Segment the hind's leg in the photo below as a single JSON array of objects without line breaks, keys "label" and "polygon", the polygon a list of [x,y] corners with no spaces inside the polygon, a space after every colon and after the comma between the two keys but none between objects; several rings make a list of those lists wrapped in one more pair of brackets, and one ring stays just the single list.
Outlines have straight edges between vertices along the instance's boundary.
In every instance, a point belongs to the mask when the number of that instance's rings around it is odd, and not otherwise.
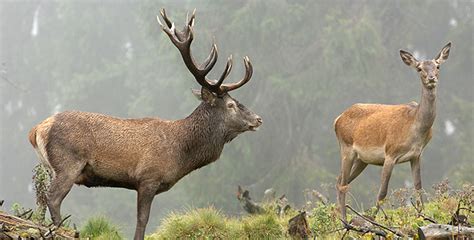
[{"label": "hind's leg", "polygon": [[62,202],[65,197],[69,192],[74,184],[75,181],[83,169],[83,165],[79,164],[69,165],[68,168],[62,171],[54,171],[56,172],[55,176],[52,180],[50,186],[47,197],[47,204],[54,224],[58,226],[61,221],[60,207]]},{"label": "hind's leg", "polygon": [[352,148],[352,147],[341,146],[341,172],[338,178],[337,187],[337,198],[339,207],[341,212],[341,216],[344,221],[346,220],[345,196],[348,189],[349,176],[355,159],[356,155]]},{"label": "hind's leg", "polygon": [[363,162],[359,159],[356,159],[354,162],[350,175],[348,180],[348,184],[349,184],[357,177],[358,177],[361,172],[366,168],[368,164]]}]

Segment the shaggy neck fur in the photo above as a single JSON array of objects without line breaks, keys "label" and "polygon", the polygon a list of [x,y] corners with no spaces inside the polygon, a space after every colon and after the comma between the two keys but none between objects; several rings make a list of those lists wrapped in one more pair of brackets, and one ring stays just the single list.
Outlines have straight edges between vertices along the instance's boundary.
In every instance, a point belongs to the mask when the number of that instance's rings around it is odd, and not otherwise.
[{"label": "shaggy neck fur", "polygon": [[209,164],[218,159],[223,149],[225,143],[230,141],[238,134],[231,134],[225,127],[224,117],[223,114],[218,112],[219,108],[210,106],[209,104],[203,102],[195,109],[191,115],[180,121],[184,121],[183,129],[187,134],[186,138],[182,139],[180,145],[184,148],[184,152],[182,160],[186,172],[189,172]]}]

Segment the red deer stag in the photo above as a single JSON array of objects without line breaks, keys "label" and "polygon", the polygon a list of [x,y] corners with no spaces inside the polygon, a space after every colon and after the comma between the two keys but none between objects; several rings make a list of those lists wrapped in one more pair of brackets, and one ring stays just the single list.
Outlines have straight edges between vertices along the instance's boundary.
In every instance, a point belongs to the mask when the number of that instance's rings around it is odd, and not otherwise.
[{"label": "red deer stag", "polygon": [[448,59],[451,43],[448,43],[433,60],[419,61],[408,52],[400,50],[400,55],[404,63],[416,69],[419,73],[422,84],[421,103],[412,102],[408,104],[394,105],[370,104],[354,104],[335,119],[334,125],[341,152],[341,171],[337,181],[337,196],[342,219],[346,221],[345,195],[348,190],[348,185],[365,169],[368,164],[382,166],[381,184],[377,199],[377,210],[380,206],[380,202],[386,197],[389,181],[394,165],[410,161],[415,190],[419,190],[422,188],[420,172],[420,157],[424,148],[432,136],[432,127],[436,114],[436,86],[438,79],[440,65]]},{"label": "red deer stag", "polygon": [[30,130],[29,139],[38,154],[41,161],[51,174],[52,180],[47,196],[47,204],[54,224],[58,225],[61,220],[60,207],[63,200],[74,184],[84,185],[88,187],[117,187],[137,190],[137,221],[134,239],[143,239],[154,195],[167,191],[178,181],[192,171],[216,161],[219,157],[225,144],[244,132],[256,130],[262,123],[262,119],[230,96],[228,92],[239,88],[250,80],[253,70],[248,57],[243,58],[246,70],[244,78],[237,83],[223,84],[223,80],[227,77],[232,67],[232,58],[228,59],[224,72],[217,81],[211,80],[206,77],[217,61],[217,48],[214,43],[208,57],[202,65],[198,65],[192,56],[190,47],[193,39],[194,12],[182,31],[178,31],[162,9],[160,13],[165,25],[158,20],[163,30],[178,49],[187,68],[202,87],[200,91],[193,90],[194,94],[203,102],[186,118],[174,121],[168,121],[158,118],[122,119],[95,113],[73,111],[59,113],[48,118]]}]

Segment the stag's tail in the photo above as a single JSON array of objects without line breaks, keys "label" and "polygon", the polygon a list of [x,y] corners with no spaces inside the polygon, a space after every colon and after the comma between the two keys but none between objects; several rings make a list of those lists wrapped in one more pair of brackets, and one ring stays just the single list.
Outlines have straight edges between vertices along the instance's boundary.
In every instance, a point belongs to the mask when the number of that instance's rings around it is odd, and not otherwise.
[{"label": "stag's tail", "polygon": [[54,177],[54,170],[51,165],[49,161],[48,154],[46,149],[47,137],[49,131],[52,124],[52,119],[50,118],[37,125],[31,129],[28,135],[29,140],[31,144],[34,148],[41,163],[47,170],[51,177]]},{"label": "stag's tail", "polygon": [[29,139],[30,142],[35,149],[38,147],[37,144],[36,138],[36,134],[37,126],[34,126],[30,131],[28,135]]}]

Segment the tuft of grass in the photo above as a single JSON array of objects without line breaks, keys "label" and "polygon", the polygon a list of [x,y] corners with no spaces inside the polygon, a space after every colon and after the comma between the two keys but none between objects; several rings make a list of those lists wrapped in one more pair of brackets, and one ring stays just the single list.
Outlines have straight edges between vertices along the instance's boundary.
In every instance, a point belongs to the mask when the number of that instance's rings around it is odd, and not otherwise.
[{"label": "tuft of grass", "polygon": [[212,207],[191,210],[184,214],[171,213],[162,223],[160,229],[154,234],[147,237],[148,240],[169,239],[235,239],[240,234],[240,227],[234,222],[228,219],[219,211]]},{"label": "tuft of grass", "polygon": [[119,228],[111,223],[106,217],[101,216],[97,216],[89,219],[87,221],[80,231],[82,238],[101,239],[105,239],[118,240],[124,239],[120,232]]},{"label": "tuft of grass", "polygon": [[243,218],[241,222],[243,230],[244,235],[245,239],[280,239],[284,238],[285,230],[280,222],[280,220],[275,214],[271,213],[267,213],[265,214],[250,216]]}]

